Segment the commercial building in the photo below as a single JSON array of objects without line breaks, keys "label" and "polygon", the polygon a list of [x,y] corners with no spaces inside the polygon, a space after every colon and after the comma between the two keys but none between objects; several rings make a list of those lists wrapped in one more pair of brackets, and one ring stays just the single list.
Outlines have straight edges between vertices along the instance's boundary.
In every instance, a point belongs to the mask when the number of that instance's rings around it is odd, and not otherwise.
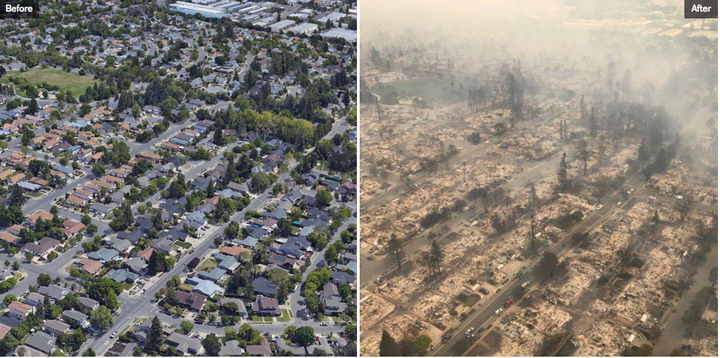
[{"label": "commercial building", "polygon": [[317,24],[307,23],[303,23],[288,29],[288,32],[292,32],[295,34],[302,34],[309,35],[316,31],[318,29],[318,25]]},{"label": "commercial building", "polygon": [[231,17],[231,15],[222,9],[204,5],[196,4],[180,1],[169,5],[169,8],[175,11],[181,12],[189,14],[194,14],[198,13],[206,17],[215,18],[227,17]]},{"label": "commercial building", "polygon": [[278,32],[283,31],[296,23],[295,22],[294,20],[283,20],[269,26],[270,30],[273,32]]}]

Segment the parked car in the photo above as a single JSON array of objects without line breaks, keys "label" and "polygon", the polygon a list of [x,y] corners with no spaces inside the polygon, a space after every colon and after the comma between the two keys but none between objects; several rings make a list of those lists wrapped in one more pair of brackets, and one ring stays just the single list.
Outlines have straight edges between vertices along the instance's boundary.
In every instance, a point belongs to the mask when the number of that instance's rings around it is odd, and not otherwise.
[{"label": "parked car", "polygon": [[448,333],[444,336],[443,337],[441,341],[443,342],[441,343],[445,343],[449,341],[452,337],[452,335]]}]

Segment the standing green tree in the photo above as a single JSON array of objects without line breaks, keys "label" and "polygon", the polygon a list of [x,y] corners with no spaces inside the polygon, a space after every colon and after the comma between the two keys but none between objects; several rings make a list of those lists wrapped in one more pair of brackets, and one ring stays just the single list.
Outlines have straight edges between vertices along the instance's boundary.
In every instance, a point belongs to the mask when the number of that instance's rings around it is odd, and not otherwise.
[{"label": "standing green tree", "polygon": [[189,334],[192,330],[194,326],[194,324],[188,321],[182,321],[180,324],[181,329],[182,329],[184,334]]},{"label": "standing green tree", "polygon": [[220,342],[218,338],[214,333],[211,333],[205,337],[201,342],[202,346],[205,348],[207,356],[218,356],[220,351],[222,347]]},{"label": "standing green tree", "polygon": [[336,248],[332,245],[330,245],[326,250],[324,254],[324,258],[327,263],[331,264],[338,260],[337,259],[338,255]]},{"label": "standing green tree", "polygon": [[128,203],[127,202],[123,204],[122,214],[122,218],[123,224],[127,227],[131,226],[135,221],[135,218],[132,212],[132,209]]},{"label": "standing green tree", "polygon": [[441,265],[444,258],[444,252],[435,239],[431,242],[430,256],[432,265],[436,273],[439,273],[441,270]]},{"label": "standing green tree", "polygon": [[106,174],[106,169],[104,165],[101,164],[103,163],[98,162],[92,166],[92,173],[97,177],[101,177]]},{"label": "standing green tree", "polygon": [[558,190],[562,193],[566,192],[569,186],[569,182],[567,176],[567,172],[566,153],[563,152],[558,172],[558,177],[559,185]]},{"label": "standing green tree", "polygon": [[401,264],[403,253],[402,248],[402,242],[398,239],[394,233],[393,233],[388,243],[388,252],[394,254],[399,270],[401,268]]},{"label": "standing green tree", "polygon": [[587,164],[589,157],[589,153],[587,149],[587,143],[585,139],[581,139],[578,143],[577,148],[578,146],[578,151],[581,159],[583,162],[583,175],[587,175]]},{"label": "standing green tree", "polygon": [[47,286],[51,284],[52,282],[52,278],[51,276],[47,274],[42,273],[40,274],[39,274],[36,280],[37,284],[40,286]]},{"label": "standing green tree", "polygon": [[266,174],[262,172],[257,172],[252,178],[251,183],[254,190],[259,193],[263,192],[269,187],[271,183],[270,179]]},{"label": "standing green tree", "polygon": [[397,343],[387,331],[383,330],[379,347],[379,356],[401,356],[401,353]]},{"label": "standing green tree", "polygon": [[301,346],[306,347],[310,346],[314,343],[315,339],[314,328],[307,326],[299,327],[295,332],[293,336],[294,340],[293,342]]},{"label": "standing green tree", "polygon": [[26,114],[28,114],[33,115],[37,113],[39,109],[38,108],[38,104],[36,99],[34,98],[32,98],[26,110]]},{"label": "standing green tree", "polygon": [[112,326],[114,322],[111,311],[105,306],[101,306],[95,310],[90,312],[89,322],[93,328],[97,330],[104,331],[108,329]]},{"label": "standing green tree", "polygon": [[332,200],[332,194],[329,190],[325,189],[321,189],[316,193],[315,198],[319,205],[324,206],[329,205]]},{"label": "standing green tree", "polygon": [[9,306],[12,302],[17,301],[17,297],[11,294],[7,294],[3,299],[3,303],[7,306]]},{"label": "standing green tree", "polygon": [[162,325],[160,319],[156,315],[152,321],[151,326],[147,335],[147,339],[145,345],[145,349],[149,351],[155,352],[159,352],[161,346],[164,341],[164,337]]},{"label": "standing green tree", "polygon": [[277,290],[276,297],[279,303],[281,304],[287,300],[288,296],[288,290],[287,283],[283,281],[278,285]]}]

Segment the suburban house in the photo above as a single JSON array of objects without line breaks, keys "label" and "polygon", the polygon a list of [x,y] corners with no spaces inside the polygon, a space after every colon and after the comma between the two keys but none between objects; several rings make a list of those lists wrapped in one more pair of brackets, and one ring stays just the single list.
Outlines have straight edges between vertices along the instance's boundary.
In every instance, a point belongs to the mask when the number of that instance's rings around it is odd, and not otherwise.
[{"label": "suburban house", "polygon": [[184,305],[188,306],[191,310],[200,312],[204,306],[207,299],[207,296],[197,292],[189,292],[178,290],[177,289],[176,294],[178,303]]},{"label": "suburban house", "polygon": [[280,316],[282,313],[279,307],[278,301],[276,299],[263,296],[257,296],[256,300],[253,304],[252,308],[255,313],[261,315]]},{"label": "suburban house", "polygon": [[9,315],[18,319],[25,321],[28,315],[35,312],[34,307],[30,305],[18,301],[14,301],[8,306],[9,310]]},{"label": "suburban house", "polygon": [[42,256],[55,248],[60,242],[60,241],[49,237],[45,237],[36,243],[32,242],[24,245],[23,250],[27,252],[38,256]]},{"label": "suburban house", "polygon": [[57,337],[64,333],[66,333],[70,330],[70,326],[67,324],[58,320],[47,320],[43,326],[43,329],[48,333],[52,335]]},{"label": "suburban house", "polygon": [[246,348],[247,353],[251,356],[258,356],[267,357],[272,356],[272,351],[271,347],[267,338],[263,338],[263,341],[258,345],[248,345]]},{"label": "suburban house", "polygon": [[46,294],[48,295],[52,303],[59,301],[65,298],[65,296],[72,292],[68,289],[55,284],[52,284],[48,286],[43,286],[39,287],[37,292],[43,296]]},{"label": "suburban house", "polygon": [[175,332],[174,332],[166,339],[166,343],[175,347],[175,351],[184,354],[188,354],[197,355],[201,351],[202,347],[201,340],[196,338],[189,337],[185,335]]},{"label": "suburban house", "polygon": [[63,314],[62,314],[64,318],[72,320],[73,324],[71,326],[75,327],[83,325],[87,319],[88,317],[84,314],[79,311],[77,311],[73,309],[69,310],[67,310],[63,311]]}]

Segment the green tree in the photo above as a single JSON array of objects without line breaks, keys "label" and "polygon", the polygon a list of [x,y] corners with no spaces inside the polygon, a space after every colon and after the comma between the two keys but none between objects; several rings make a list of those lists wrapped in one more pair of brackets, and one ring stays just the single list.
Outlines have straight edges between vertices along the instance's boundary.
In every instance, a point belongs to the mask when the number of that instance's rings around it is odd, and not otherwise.
[{"label": "green tree", "polygon": [[85,341],[85,337],[83,333],[81,328],[77,328],[73,335],[72,334],[71,342],[73,350],[74,351],[80,348]]},{"label": "green tree", "polygon": [[263,192],[269,187],[271,183],[270,179],[267,174],[263,172],[259,172],[254,175],[253,176],[251,182],[253,188],[257,193]]},{"label": "green tree", "polygon": [[88,348],[83,354],[82,356],[87,357],[95,357],[96,355],[95,351],[91,348]]},{"label": "green tree", "polygon": [[281,282],[278,286],[277,288],[276,297],[281,304],[287,300],[289,292],[288,290],[287,283],[285,282]]},{"label": "green tree", "polygon": [[17,301],[17,299],[14,295],[10,294],[7,294],[3,299],[3,303],[7,306],[9,306],[12,302]]},{"label": "green tree", "polygon": [[329,205],[332,200],[332,193],[328,190],[323,188],[316,193],[315,198],[319,205],[324,206]]},{"label": "green tree", "polygon": [[401,266],[402,258],[403,254],[402,249],[403,248],[401,240],[397,238],[395,234],[392,234],[390,239],[388,242],[388,252],[393,254],[395,257],[399,269]]},{"label": "green tree", "polygon": [[304,326],[299,328],[295,331],[294,337],[293,335],[294,340],[293,342],[301,346],[306,347],[312,345],[315,340],[314,328],[308,326]]},{"label": "green tree", "polygon": [[559,192],[566,192],[569,188],[569,181],[567,175],[567,170],[566,155],[567,154],[563,153],[561,159],[560,165],[558,170]]},{"label": "green tree", "polygon": [[343,330],[348,340],[352,342],[357,340],[357,329],[355,325],[349,324],[345,326],[344,325]]},{"label": "green tree", "polygon": [[385,330],[383,330],[380,343],[379,344],[379,356],[401,356],[401,354],[397,343],[393,337]]},{"label": "green tree", "polygon": [[103,163],[98,162],[92,166],[92,173],[97,177],[101,177],[106,174],[106,169],[104,165],[101,164]]},{"label": "green tree", "polygon": [[90,312],[89,322],[93,328],[97,330],[104,331],[108,329],[112,326],[114,322],[111,311],[105,306],[101,306],[95,310]]},{"label": "green tree", "polygon": [[202,346],[205,348],[207,356],[218,356],[220,351],[222,347],[220,342],[218,338],[214,333],[211,333],[205,337],[201,342]]},{"label": "green tree", "polygon": [[[313,356],[329,356],[329,354],[325,351],[318,348],[314,348],[313,352],[312,353]],[[328,21],[330,21],[329,19]]]},{"label": "green tree", "polygon": [[418,336],[413,342],[413,343],[412,347],[415,354],[420,356],[425,355],[428,349],[430,348],[432,340],[428,336],[423,334],[423,335]]},{"label": "green tree", "polygon": [[145,349],[149,351],[155,352],[159,352],[161,346],[164,341],[164,337],[162,325],[160,319],[156,315],[152,321],[151,326],[147,335],[147,339],[145,345]]},{"label": "green tree", "polygon": [[51,276],[47,274],[42,273],[37,277],[36,281],[39,286],[47,286],[51,284],[52,282],[52,278]]},{"label": "green tree", "polygon": [[184,334],[189,334],[192,330],[194,326],[194,324],[188,321],[184,321],[180,323],[180,326],[183,331]]},{"label": "green tree", "polygon": [[90,235],[96,234],[95,233],[98,231],[98,227],[94,224],[89,224],[86,228],[86,232]]},{"label": "green tree", "polygon": [[336,246],[330,245],[326,250],[324,254],[325,261],[329,264],[333,263],[338,260],[337,259],[338,255],[336,248],[334,247]]}]

